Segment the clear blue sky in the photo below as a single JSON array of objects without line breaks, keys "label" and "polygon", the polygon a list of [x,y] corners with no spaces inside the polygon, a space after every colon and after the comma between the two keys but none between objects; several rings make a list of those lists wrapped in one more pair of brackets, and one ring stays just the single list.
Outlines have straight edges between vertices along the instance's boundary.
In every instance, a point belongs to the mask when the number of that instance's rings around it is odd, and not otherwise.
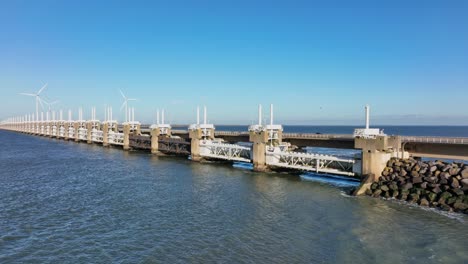
[{"label": "clear blue sky", "polygon": [[166,108],[172,123],[195,122],[195,106],[206,104],[209,109],[209,120],[216,124],[250,124],[256,117],[257,104],[275,103],[277,122],[285,124],[363,124],[363,106],[368,102],[372,107],[372,122],[379,124],[468,124],[468,1],[291,1],[20,1],[0,2],[0,119],[13,115],[34,112],[33,98],[18,95],[19,92],[33,92],[39,89],[42,81],[50,83],[45,93],[49,98],[61,100],[59,107],[76,110],[81,105],[88,114],[90,106],[96,106],[101,117],[105,103],[114,106],[114,117],[121,103],[118,89],[139,100],[135,105],[137,119],[145,122],[152,121],[156,108]]}]

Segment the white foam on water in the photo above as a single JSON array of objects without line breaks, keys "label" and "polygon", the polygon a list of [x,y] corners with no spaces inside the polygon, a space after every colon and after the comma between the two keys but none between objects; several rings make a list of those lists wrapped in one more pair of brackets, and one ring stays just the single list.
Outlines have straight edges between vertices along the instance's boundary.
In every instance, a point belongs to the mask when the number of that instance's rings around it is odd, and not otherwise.
[{"label": "white foam on water", "polygon": [[356,187],[360,185],[360,183],[358,180],[345,177],[341,176],[337,176],[333,175],[323,174],[322,174],[309,173],[300,175],[301,180],[310,181],[324,183],[340,187]]},{"label": "white foam on water", "polygon": [[253,164],[249,163],[241,162],[234,162],[232,166],[235,168],[237,168],[249,170],[253,170]]}]

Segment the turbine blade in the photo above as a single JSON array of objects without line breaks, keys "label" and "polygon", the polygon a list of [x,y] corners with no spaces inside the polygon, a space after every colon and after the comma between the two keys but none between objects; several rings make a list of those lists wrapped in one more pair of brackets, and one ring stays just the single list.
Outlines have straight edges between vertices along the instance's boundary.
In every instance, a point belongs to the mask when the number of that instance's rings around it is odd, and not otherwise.
[{"label": "turbine blade", "polygon": [[137,101],[137,99],[127,99],[127,101]]},{"label": "turbine blade", "polygon": [[48,83],[47,83],[38,91],[37,95],[38,95],[47,87]]},{"label": "turbine blade", "polygon": [[35,94],[25,93],[18,93],[21,95],[32,96],[37,96]]},{"label": "turbine blade", "polygon": [[120,111],[122,111],[122,110],[125,106],[127,102],[125,101],[124,101],[120,108]]},{"label": "turbine blade", "polygon": [[126,99],[126,97],[120,88],[119,91],[123,98]]}]

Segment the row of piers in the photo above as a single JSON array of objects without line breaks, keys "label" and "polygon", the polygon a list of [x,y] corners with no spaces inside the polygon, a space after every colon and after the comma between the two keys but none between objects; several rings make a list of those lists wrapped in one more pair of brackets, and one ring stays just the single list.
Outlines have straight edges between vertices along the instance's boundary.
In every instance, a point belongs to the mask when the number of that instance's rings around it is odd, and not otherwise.
[{"label": "row of piers", "polygon": [[[359,194],[365,191],[371,183],[377,181],[388,160],[393,157],[407,158],[409,154],[402,149],[401,137],[384,135],[375,131],[369,134],[364,131],[354,139],[354,148],[362,150],[362,155],[353,159],[341,159],[337,157],[308,153],[294,152],[291,144],[283,141],[283,126],[274,123],[273,116],[273,104],[270,108],[270,124],[262,124],[262,107],[258,109],[258,123],[250,126],[248,133],[249,141],[246,145],[226,143],[222,137],[215,137],[215,125],[207,123],[207,111],[205,106],[203,122],[200,122],[200,112],[197,107],[197,122],[188,127],[188,140],[180,137],[173,133],[171,125],[165,123],[164,112],[157,114],[157,122],[143,131],[140,123],[134,120],[134,113],[129,115],[127,122],[120,125],[112,117],[112,109],[106,109],[106,119],[102,122],[97,119],[95,108],[91,112],[91,119],[85,121],[82,109],[78,110],[78,120],[72,120],[70,111],[67,120],[63,120],[60,112],[60,120],[36,120],[30,116],[9,120],[0,124],[1,129],[17,131],[29,134],[56,138],[106,146],[118,146],[126,150],[134,148],[144,148],[156,155],[164,154],[189,155],[194,162],[213,159],[248,162],[253,164],[254,171],[263,172],[283,168],[329,174],[339,174],[364,179],[363,187]],[[366,107],[366,119],[368,123],[368,109]],[[369,129],[367,124],[364,130]]]}]

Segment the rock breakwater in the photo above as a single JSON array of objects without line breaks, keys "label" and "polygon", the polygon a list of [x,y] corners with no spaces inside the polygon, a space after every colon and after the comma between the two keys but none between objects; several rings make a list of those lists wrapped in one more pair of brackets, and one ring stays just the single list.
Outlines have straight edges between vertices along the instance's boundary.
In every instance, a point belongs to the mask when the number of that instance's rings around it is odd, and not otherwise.
[{"label": "rock breakwater", "polygon": [[402,159],[392,158],[387,164],[380,177],[378,182],[373,183],[365,194],[375,197],[393,198],[406,201],[412,203],[416,203],[422,206],[439,208],[446,211],[453,211],[468,214],[468,164],[455,162],[451,163],[440,161],[420,161],[412,159]]}]

